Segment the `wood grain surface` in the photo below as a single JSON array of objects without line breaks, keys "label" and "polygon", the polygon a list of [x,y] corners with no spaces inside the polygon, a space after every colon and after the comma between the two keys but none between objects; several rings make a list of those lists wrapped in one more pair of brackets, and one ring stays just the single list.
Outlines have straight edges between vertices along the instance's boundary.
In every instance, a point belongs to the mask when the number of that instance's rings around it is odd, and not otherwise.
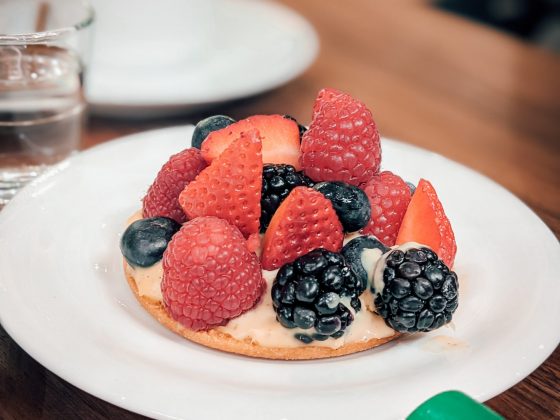
[{"label": "wood grain surface", "polygon": [[[312,101],[320,88],[327,86],[335,87],[355,95],[370,106],[383,135],[396,138],[437,152],[471,167],[490,177],[517,195],[537,213],[558,237],[560,231],[560,57],[484,26],[435,9],[422,2],[358,0],[345,1],[285,0],[286,4],[298,11],[315,25],[321,40],[321,52],[315,64],[302,76],[285,86],[260,96],[224,105],[195,115],[147,121],[119,121],[92,117],[84,139],[84,147],[89,147],[122,135],[149,129],[193,122],[209,114],[224,113],[237,118],[256,113],[289,113],[302,122],[309,122]],[[141,417],[107,403],[80,390],[51,373],[32,359],[0,328],[0,419],[19,419],[106,418],[135,419]],[[512,388],[489,401],[489,406],[509,419],[543,419],[560,418],[560,350],[556,349],[552,356],[531,375]]]}]

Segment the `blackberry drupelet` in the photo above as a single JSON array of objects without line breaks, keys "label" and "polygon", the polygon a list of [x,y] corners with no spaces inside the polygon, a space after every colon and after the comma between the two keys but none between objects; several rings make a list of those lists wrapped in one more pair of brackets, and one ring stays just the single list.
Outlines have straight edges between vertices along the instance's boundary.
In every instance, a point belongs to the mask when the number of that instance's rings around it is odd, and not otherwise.
[{"label": "blackberry drupelet", "polygon": [[444,264],[433,251],[427,248],[412,248],[404,252],[399,249],[391,251],[386,257],[386,266],[383,272],[383,281],[384,286],[381,293],[378,289],[375,301],[376,310],[385,320],[390,327],[399,332],[426,332],[434,330],[451,321],[453,315],[458,305],[458,282],[457,275]]},{"label": "blackberry drupelet", "polygon": [[351,324],[354,318],[349,308],[341,302],[341,298],[349,298],[351,307],[357,312],[361,309],[361,303],[359,299],[359,280],[341,254],[319,248],[314,250],[290,263],[282,266],[278,272],[271,289],[273,305],[278,320],[285,328],[298,328],[310,331],[294,333],[295,338],[307,344],[315,340],[322,341],[330,337],[339,338],[344,334],[344,330]]},{"label": "blackberry drupelet", "polygon": [[271,219],[281,203],[288,195],[293,188],[300,186],[304,186],[313,187],[313,182],[301,172],[296,172],[295,168],[291,165],[283,164],[265,164],[263,168],[263,175],[261,199],[261,210],[260,227],[261,233],[267,229]]}]

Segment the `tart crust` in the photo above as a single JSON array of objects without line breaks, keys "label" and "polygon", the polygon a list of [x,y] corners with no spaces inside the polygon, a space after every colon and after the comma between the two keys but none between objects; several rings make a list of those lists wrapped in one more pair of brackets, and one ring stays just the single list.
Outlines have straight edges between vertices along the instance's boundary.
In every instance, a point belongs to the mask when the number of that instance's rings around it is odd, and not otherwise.
[{"label": "tart crust", "polygon": [[382,345],[399,337],[402,334],[396,333],[389,337],[377,339],[376,338],[361,342],[348,343],[336,349],[309,345],[295,348],[275,347],[265,347],[253,342],[249,339],[239,340],[224,332],[214,329],[206,331],[193,331],[183,326],[168,315],[162,303],[139,295],[135,279],[126,268],[127,264],[124,260],[125,275],[129,285],[139,303],[159,322],[173,332],[191,341],[207,347],[227,352],[258,358],[281,360],[307,360],[328,358],[352,354],[363,351]]}]

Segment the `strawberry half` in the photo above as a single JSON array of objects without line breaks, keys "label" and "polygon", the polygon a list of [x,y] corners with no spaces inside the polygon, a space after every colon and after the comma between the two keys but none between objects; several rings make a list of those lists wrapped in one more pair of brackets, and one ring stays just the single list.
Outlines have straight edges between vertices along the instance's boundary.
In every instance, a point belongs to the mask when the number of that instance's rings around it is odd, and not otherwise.
[{"label": "strawberry half", "polygon": [[253,129],[257,129],[262,139],[262,157],[264,163],[283,163],[292,165],[299,171],[300,137],[299,128],[296,122],[280,115],[255,115],[230,125],[222,129],[210,133],[206,139],[202,144],[201,151],[203,158],[209,163],[221,155],[226,148],[244,132]]},{"label": "strawberry half", "polygon": [[238,228],[246,237],[259,232],[259,222],[261,211],[260,203],[262,184],[262,172],[263,168],[261,151],[262,145],[258,132],[254,129],[241,134],[226,150],[205,169],[182,191],[179,197],[179,203],[189,219],[201,216],[214,216],[224,219]]},{"label": "strawberry half", "polygon": [[453,231],[449,220],[445,214],[443,207],[432,184],[428,180],[421,179],[415,191],[402,221],[395,243],[399,245],[408,242],[417,242],[429,246],[448,267],[452,268],[457,248]]},{"label": "strawberry half", "polygon": [[305,187],[295,187],[279,207],[272,218],[264,238],[262,256],[262,265],[265,270],[274,270],[317,248],[323,248],[337,253],[341,248],[343,241],[343,231],[342,226],[330,201],[319,192],[311,188]]}]

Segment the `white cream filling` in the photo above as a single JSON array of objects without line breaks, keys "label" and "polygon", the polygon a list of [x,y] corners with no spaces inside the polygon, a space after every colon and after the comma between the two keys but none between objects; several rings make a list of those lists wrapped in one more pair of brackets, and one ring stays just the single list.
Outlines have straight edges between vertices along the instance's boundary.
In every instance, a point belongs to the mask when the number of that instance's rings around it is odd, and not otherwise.
[{"label": "white cream filling", "polygon": [[[265,347],[280,347],[291,348],[307,346],[295,338],[293,334],[300,333],[312,334],[316,331],[312,328],[305,330],[299,328],[289,329],[282,326],[276,319],[276,315],[272,305],[272,300],[270,291],[277,272],[263,270],[263,277],[266,281],[267,287],[260,301],[254,308],[231,320],[224,326],[217,327],[217,329],[226,333],[239,340],[249,340]],[[348,301],[342,301],[351,311],[354,316],[354,321],[346,330],[345,334],[338,339],[330,338],[324,341],[313,341],[313,346],[327,347],[336,349],[348,343],[361,342],[376,338],[385,338],[394,335],[395,331],[386,325],[383,319],[373,312],[373,297],[368,287],[359,298],[362,304],[362,310],[357,313],[352,309]],[[163,275],[162,265],[161,261],[148,268],[125,266],[136,282],[139,294],[157,301],[162,301],[161,282]],[[362,263],[368,274],[368,284],[374,275],[374,268],[381,255],[381,251],[377,249],[366,249],[362,254]],[[142,218],[139,211],[128,220],[129,224]],[[359,235],[352,234],[352,238]]]}]

